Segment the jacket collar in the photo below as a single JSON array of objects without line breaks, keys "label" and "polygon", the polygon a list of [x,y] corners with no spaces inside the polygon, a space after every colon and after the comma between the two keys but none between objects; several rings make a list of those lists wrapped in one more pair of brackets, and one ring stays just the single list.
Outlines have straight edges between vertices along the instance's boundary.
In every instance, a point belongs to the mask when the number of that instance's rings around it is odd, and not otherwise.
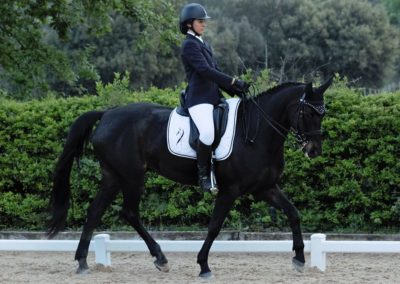
[{"label": "jacket collar", "polygon": [[188,32],[187,34],[187,38],[190,38],[195,40],[201,43],[202,46],[212,55],[213,55],[212,51],[209,45],[204,41],[201,39],[200,41],[199,37],[196,37],[193,32],[193,34],[192,34]]},{"label": "jacket collar", "polygon": [[192,36],[196,38],[203,43],[204,43],[203,38],[202,40],[201,36],[197,36],[193,31],[189,29],[187,33],[187,34]]}]

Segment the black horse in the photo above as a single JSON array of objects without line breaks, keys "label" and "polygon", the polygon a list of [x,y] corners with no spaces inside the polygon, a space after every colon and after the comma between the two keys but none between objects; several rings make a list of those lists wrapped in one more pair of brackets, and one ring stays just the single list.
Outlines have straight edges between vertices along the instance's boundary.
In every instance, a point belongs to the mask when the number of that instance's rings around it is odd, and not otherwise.
[{"label": "black horse", "polygon": [[[95,153],[100,163],[102,174],[102,186],[88,210],[87,217],[76,253],[75,258],[79,263],[78,274],[88,270],[87,259],[89,244],[94,230],[99,223],[104,212],[121,190],[123,195],[123,207],[121,214],[144,240],[152,256],[156,258],[155,265],[160,271],[168,271],[168,262],[160,247],[143,226],[139,215],[139,204],[144,188],[145,171],[152,170],[165,177],[183,184],[195,185],[197,182],[196,161],[172,155],[167,148],[166,140],[167,126],[171,108],[147,103],[136,103],[106,111],[91,111],[80,116],[71,126],[66,143],[55,170],[52,201],[53,210],[48,232],[50,237],[54,236],[64,227],[70,203],[70,173],[74,158],[81,156],[84,142],[89,139],[94,125],[100,121],[91,138]],[[219,233],[224,221],[236,198],[244,194],[252,194],[255,200],[262,200],[281,210],[287,215],[293,235],[294,265],[301,270],[305,263],[303,242],[298,211],[288,200],[279,188],[278,183],[284,167],[284,143],[288,133],[292,131],[301,143],[305,155],[311,158],[321,154],[321,123],[324,113],[323,93],[332,83],[331,79],[318,88],[313,88],[311,84],[295,83],[285,83],[242,102],[238,112],[238,122],[245,119],[259,125],[257,131],[249,131],[258,135],[252,143],[244,139],[248,134],[246,123],[237,123],[232,154],[228,159],[216,163],[215,167],[219,188],[205,241],[197,257],[197,262],[201,267],[200,277],[208,277],[212,275],[208,263],[208,255],[213,242]]]}]

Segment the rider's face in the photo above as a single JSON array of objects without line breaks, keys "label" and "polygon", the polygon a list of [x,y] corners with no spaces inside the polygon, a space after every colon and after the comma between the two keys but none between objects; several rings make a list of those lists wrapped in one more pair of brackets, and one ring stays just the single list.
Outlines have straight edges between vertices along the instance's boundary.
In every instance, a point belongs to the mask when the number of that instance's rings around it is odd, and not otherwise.
[{"label": "rider's face", "polygon": [[195,19],[193,22],[193,30],[200,35],[202,35],[204,32],[207,25],[206,22],[206,20],[200,19]]}]

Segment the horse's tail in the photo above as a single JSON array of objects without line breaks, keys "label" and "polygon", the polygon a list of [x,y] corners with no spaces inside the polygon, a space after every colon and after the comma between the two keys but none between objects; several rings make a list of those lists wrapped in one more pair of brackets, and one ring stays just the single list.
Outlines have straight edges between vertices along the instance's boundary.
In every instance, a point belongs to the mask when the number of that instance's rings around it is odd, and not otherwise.
[{"label": "horse's tail", "polygon": [[100,111],[90,111],[82,115],[71,125],[63,151],[54,170],[52,195],[51,202],[52,212],[51,219],[48,225],[47,235],[51,238],[55,236],[58,232],[64,228],[70,204],[70,175],[74,159],[75,157],[78,162],[83,152],[84,144],[88,139],[96,122],[103,116],[104,112]]}]

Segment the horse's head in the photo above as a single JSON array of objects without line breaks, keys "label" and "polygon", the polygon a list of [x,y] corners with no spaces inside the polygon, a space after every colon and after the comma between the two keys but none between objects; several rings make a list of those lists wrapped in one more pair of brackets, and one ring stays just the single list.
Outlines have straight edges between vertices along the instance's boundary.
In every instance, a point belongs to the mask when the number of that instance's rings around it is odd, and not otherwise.
[{"label": "horse's head", "polygon": [[325,91],[332,83],[332,78],[317,88],[313,88],[311,83],[305,85],[304,92],[298,102],[291,104],[290,109],[290,125],[297,139],[302,145],[302,150],[307,157],[313,158],[321,154],[322,150],[321,143],[322,142],[321,127],[322,120],[325,113],[324,97],[323,96]]}]

